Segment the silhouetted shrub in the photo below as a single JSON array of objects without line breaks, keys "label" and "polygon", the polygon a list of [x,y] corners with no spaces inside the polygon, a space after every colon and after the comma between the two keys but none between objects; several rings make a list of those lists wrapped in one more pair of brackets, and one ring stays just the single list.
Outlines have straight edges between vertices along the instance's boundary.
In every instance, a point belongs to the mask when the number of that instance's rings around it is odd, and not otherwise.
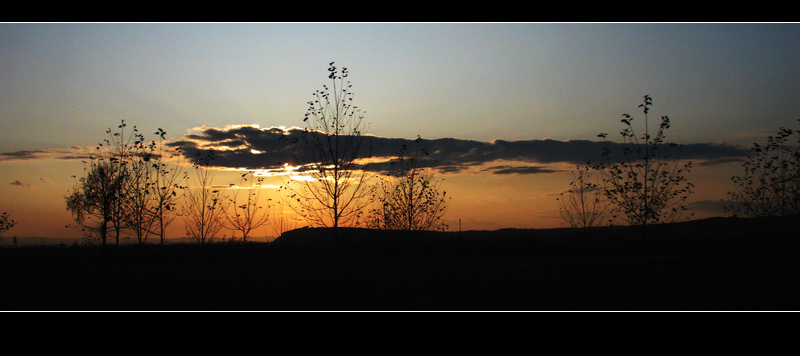
[{"label": "silhouetted shrub", "polygon": [[589,165],[577,165],[576,170],[572,172],[573,178],[567,191],[563,192],[557,200],[559,201],[559,213],[562,219],[572,228],[588,228],[602,224],[608,208],[608,202],[605,198],[604,192],[593,174],[593,171]]},{"label": "silhouetted shrub", "polygon": [[448,208],[448,199],[445,192],[441,187],[442,180],[436,179],[431,169],[427,165],[427,150],[419,146],[422,140],[419,136],[414,142],[415,147],[414,151],[409,153],[408,145],[403,144],[397,158],[393,159],[390,163],[392,169],[386,177],[382,177],[378,185],[375,198],[377,206],[369,210],[367,226],[371,228],[391,230],[421,231],[432,230],[445,230],[448,226],[442,222],[442,218]]},{"label": "silhouetted shrub", "polygon": [[[685,174],[690,172],[691,163],[680,164],[679,157],[681,145],[665,142],[665,131],[671,126],[668,116],[661,116],[661,122],[655,135],[651,136],[648,126],[648,112],[653,100],[645,94],[643,104],[638,106],[643,108],[645,129],[643,135],[638,136],[632,125],[633,117],[625,113],[621,122],[627,126],[620,132],[623,142],[621,159],[612,162],[612,153],[607,147],[602,154],[606,161],[595,166],[603,175],[604,191],[611,205],[611,212],[617,217],[632,225],[643,225],[676,221],[686,209],[684,205],[694,186],[687,178]],[[604,138],[608,135],[603,133],[598,136]]]},{"label": "silhouetted shrub", "polygon": [[735,186],[735,191],[728,192],[732,202],[725,210],[733,216],[752,217],[783,216],[800,214],[800,132],[781,127],[775,135],[769,136],[764,146],[754,143],[751,149],[752,153],[743,164],[744,172],[743,176],[735,176],[731,178]]},{"label": "silhouetted shrub", "polygon": [[0,241],[4,240],[3,239],[2,234],[4,233],[16,225],[16,221],[10,218],[9,214],[7,212],[3,212],[0,216]]}]

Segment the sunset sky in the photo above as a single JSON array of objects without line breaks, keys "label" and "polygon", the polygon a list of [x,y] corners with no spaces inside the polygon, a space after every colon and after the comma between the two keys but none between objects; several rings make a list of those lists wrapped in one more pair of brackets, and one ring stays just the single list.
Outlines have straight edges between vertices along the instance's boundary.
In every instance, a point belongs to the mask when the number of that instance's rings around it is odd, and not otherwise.
[{"label": "sunset sky", "polygon": [[[568,186],[574,164],[599,159],[598,133],[608,133],[609,141],[619,141],[623,112],[643,121],[639,106],[644,95],[652,96],[651,123],[666,114],[672,122],[666,139],[686,145],[682,156],[695,164],[689,179],[697,186],[688,206],[697,218],[723,215],[720,202],[732,188],[730,176],[741,173],[740,160],[748,154],[747,148],[781,127],[799,128],[800,108],[800,24],[752,23],[193,23],[1,23],[0,28],[0,208],[19,223],[3,237],[77,237],[63,198],[82,171],[81,157],[122,121],[136,126],[150,139],[159,127],[174,141],[203,137],[208,142],[235,136],[259,154],[221,155],[215,163],[224,167],[267,168],[281,164],[283,148],[271,137],[302,125],[310,95],[328,82],[328,63],[348,68],[355,104],[364,111],[368,131],[378,145],[421,136],[437,151],[443,187],[452,198],[446,219],[452,229],[479,230],[562,227],[555,200]],[[220,173],[217,183],[229,183],[235,175]],[[172,238],[184,233],[176,224]]]}]

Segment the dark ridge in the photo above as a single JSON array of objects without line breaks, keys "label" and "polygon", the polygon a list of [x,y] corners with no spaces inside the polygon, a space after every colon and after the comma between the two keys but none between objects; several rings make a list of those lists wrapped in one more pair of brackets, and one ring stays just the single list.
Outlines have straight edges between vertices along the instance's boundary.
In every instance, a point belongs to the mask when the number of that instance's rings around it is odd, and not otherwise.
[{"label": "dark ridge", "polygon": [[718,218],[641,227],[603,227],[588,229],[502,229],[494,231],[418,232],[341,229],[338,246],[325,229],[300,229],[289,231],[273,243],[218,243],[202,246],[192,244],[89,247],[57,245],[0,248],[0,279],[5,291],[0,296],[0,309],[7,310],[382,310],[507,310],[511,311],[584,310],[800,310],[800,291],[795,278],[800,271],[798,231],[800,218],[757,219]]}]

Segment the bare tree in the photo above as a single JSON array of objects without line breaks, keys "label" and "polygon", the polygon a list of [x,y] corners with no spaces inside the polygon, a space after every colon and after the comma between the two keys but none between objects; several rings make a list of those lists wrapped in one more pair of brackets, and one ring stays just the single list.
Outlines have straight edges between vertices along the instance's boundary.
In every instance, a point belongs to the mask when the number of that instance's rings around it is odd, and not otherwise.
[{"label": "bare tree", "polygon": [[133,234],[139,244],[144,244],[148,238],[154,232],[157,222],[156,215],[152,214],[156,202],[154,198],[157,192],[155,184],[156,174],[155,166],[151,163],[151,155],[148,154],[131,160],[127,166],[128,173],[124,183],[124,187],[125,195],[123,205],[125,211],[123,215],[127,225]]},{"label": "bare tree", "polygon": [[338,244],[338,230],[339,226],[356,225],[366,206],[371,187],[366,183],[370,177],[365,168],[369,155],[364,153],[363,112],[352,104],[354,94],[350,91],[351,85],[344,80],[348,75],[347,68],[343,68],[340,75],[332,61],[328,69],[332,87],[324,85],[322,91],[318,90],[313,94],[314,100],[308,102],[309,107],[304,119],[307,126],[297,142],[295,157],[296,163],[305,169],[309,179],[287,183],[289,190],[291,207],[311,225],[332,228],[335,243]]},{"label": "bare tree", "polygon": [[[226,227],[231,230],[240,232],[242,235],[242,242],[246,242],[251,232],[268,222],[269,216],[268,206],[266,207],[262,206],[260,201],[263,179],[254,177],[253,172],[252,171],[241,174],[239,185],[230,184],[233,192],[229,197],[230,208],[226,210]],[[245,195],[243,199],[239,196],[241,191],[245,191]]]},{"label": "bare tree", "polygon": [[[646,226],[650,224],[677,220],[686,209],[683,204],[692,192],[693,184],[688,181],[685,175],[690,171],[691,163],[679,164],[679,155],[680,145],[673,143],[665,143],[665,130],[671,126],[668,116],[663,116],[655,136],[651,136],[648,126],[648,112],[653,100],[645,94],[643,104],[638,106],[643,108],[645,129],[643,136],[637,136],[632,125],[633,117],[625,113],[621,122],[627,126],[620,133],[623,139],[622,159],[612,163],[610,150],[605,147],[603,155],[606,159],[606,163],[595,166],[603,173],[605,193],[611,205],[611,211],[630,224]],[[598,135],[605,139],[607,133]]]},{"label": "bare tree", "polygon": [[785,216],[800,214],[800,132],[781,127],[776,134],[768,137],[765,145],[754,144],[751,149],[752,153],[743,164],[744,175],[731,177],[736,190],[728,193],[733,203],[725,207],[726,211],[734,216],[751,217]]},{"label": "bare tree", "polygon": [[222,228],[225,218],[226,204],[219,191],[213,187],[213,177],[210,168],[210,162],[213,158],[213,150],[198,151],[194,166],[194,186],[188,186],[184,206],[185,212],[184,217],[186,237],[193,240],[199,244],[204,244],[212,242]]},{"label": "bare tree", "polygon": [[382,178],[375,196],[377,207],[371,209],[367,225],[372,228],[414,231],[437,230],[444,230],[448,227],[442,221],[442,217],[446,212],[449,200],[446,196],[446,192],[441,189],[442,179],[436,179],[431,169],[427,165],[427,150],[419,146],[422,140],[419,136],[414,142],[414,151],[409,154],[408,144],[403,144],[397,158],[390,161],[391,171],[387,176]]},{"label": "bare tree", "polygon": [[[155,173],[153,184],[153,190],[155,203],[151,208],[151,214],[155,217],[156,223],[154,233],[159,236],[161,245],[164,244],[166,236],[165,230],[177,216],[177,202],[179,198],[178,192],[186,188],[179,184],[183,171],[179,165],[170,163],[171,156],[167,156],[164,150],[164,144],[166,132],[160,128],[155,134],[160,137],[159,143],[152,141],[150,145],[150,152],[155,159],[152,160]],[[176,148],[177,156],[180,157],[180,147]]]},{"label": "bare tree", "polygon": [[592,168],[588,165],[577,165],[576,170],[571,172],[573,177],[569,189],[565,192],[561,193],[559,200],[559,213],[563,220],[572,228],[586,228],[597,226],[602,223],[606,213],[608,205],[604,197],[604,193],[595,178]]}]

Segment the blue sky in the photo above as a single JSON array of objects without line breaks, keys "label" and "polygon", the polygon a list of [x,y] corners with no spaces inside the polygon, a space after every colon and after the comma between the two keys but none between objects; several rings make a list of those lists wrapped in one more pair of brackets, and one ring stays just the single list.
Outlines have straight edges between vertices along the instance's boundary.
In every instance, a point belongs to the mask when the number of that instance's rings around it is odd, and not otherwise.
[{"label": "blue sky", "polygon": [[0,70],[5,84],[0,97],[2,120],[0,151],[51,148],[93,143],[96,139],[87,135],[123,118],[143,126],[155,121],[176,136],[195,126],[224,126],[229,124],[298,125],[310,93],[319,88],[330,60],[349,68],[358,106],[366,110],[371,134],[402,137],[454,137],[480,140],[545,138],[588,139],[603,131],[611,131],[620,112],[633,110],[645,93],[654,97],[654,114],[669,115],[674,121],[673,134],[687,141],[735,140],[746,132],[771,130],[792,123],[798,93],[800,24],[543,24],[539,23],[321,24],[200,24],[0,24]]},{"label": "blue sky", "polygon": [[[327,83],[327,65],[332,61],[349,69],[356,103],[365,112],[370,134],[383,137],[451,138],[489,142],[496,140],[596,140],[599,132],[608,132],[613,140],[620,129],[621,113],[635,114],[644,94],[653,97],[652,116],[669,115],[672,123],[667,139],[682,143],[726,143],[742,145],[763,141],[764,134],[783,126],[796,128],[800,102],[800,52],[800,24],[746,23],[234,23],[60,23],[2,23],[0,29],[0,154],[94,145],[104,138],[104,131],[124,120],[149,134],[162,127],[175,140],[199,126],[223,128],[229,125],[300,126],[312,92]],[[0,198],[3,209],[12,211],[13,181],[44,186],[38,178],[58,182],[57,177],[20,169],[22,162],[0,161]],[[499,185],[523,190],[526,180],[506,181]],[[475,177],[453,177],[453,183],[480,184]],[[51,192],[56,206],[68,187],[61,186]]]}]

